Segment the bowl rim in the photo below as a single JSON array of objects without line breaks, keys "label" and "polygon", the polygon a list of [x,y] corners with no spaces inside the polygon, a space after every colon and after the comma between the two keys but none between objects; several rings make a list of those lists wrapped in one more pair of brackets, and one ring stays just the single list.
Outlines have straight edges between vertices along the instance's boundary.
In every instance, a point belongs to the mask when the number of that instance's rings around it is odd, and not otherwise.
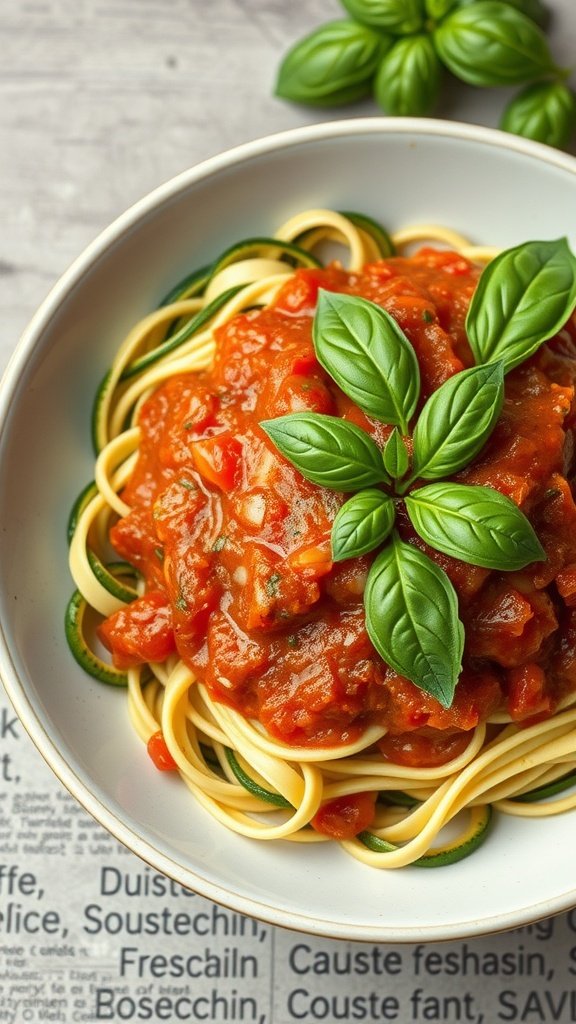
[{"label": "bowl rim", "polygon": [[[53,773],[83,808],[120,842],[157,871],[230,910],[278,926],[330,938],[376,942],[406,942],[451,940],[483,935],[513,928],[565,911],[576,905],[576,889],[525,908],[482,919],[429,926],[391,927],[334,922],[275,907],[211,881],[182,865],[141,836],[103,801],[97,786],[82,778],[58,749],[40,712],[34,707],[17,673],[4,623],[0,621],[0,679],[23,727]],[[60,306],[89,269],[107,250],[142,218],[163,206],[189,187],[221,171],[253,159],[309,143],[363,135],[402,135],[444,137],[458,141],[468,141],[524,155],[576,175],[576,158],[544,145],[492,128],[441,119],[364,117],[317,123],[256,138],[205,159],[164,182],[132,204],[93,239],[55,283],[28,324],[9,359],[0,383],[0,444],[6,429],[10,405],[18,386],[22,370]]]}]

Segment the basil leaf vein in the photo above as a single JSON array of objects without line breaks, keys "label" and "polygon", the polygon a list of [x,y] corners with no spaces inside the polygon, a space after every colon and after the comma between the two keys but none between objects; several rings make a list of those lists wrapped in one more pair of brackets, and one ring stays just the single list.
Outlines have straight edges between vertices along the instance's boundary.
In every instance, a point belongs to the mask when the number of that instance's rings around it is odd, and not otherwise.
[{"label": "basil leaf vein", "polygon": [[395,509],[393,500],[381,491],[374,489],[366,489],[349,499],[341,508],[335,518],[332,528],[332,555],[334,562],[363,555],[383,543],[392,530],[395,517]]},{"label": "basil leaf vein", "polygon": [[409,466],[409,455],[404,441],[397,427],[395,427],[386,442],[383,451],[383,460],[385,469],[392,479],[397,480],[405,475]]},{"label": "basil leaf vein", "polygon": [[458,600],[455,590],[443,570],[416,548],[403,542],[395,535],[392,541],[376,558],[369,572],[365,592],[366,625],[372,643],[384,660],[397,672],[434,697],[445,707],[450,707],[461,668],[464,639],[463,627],[458,617]]},{"label": "basil leaf vein", "polygon": [[458,4],[458,0],[425,0],[426,11],[429,17],[437,21],[438,21],[445,17],[450,10]]},{"label": "basil leaf vein", "polygon": [[524,567],[532,562],[545,559],[546,555],[531,524],[518,507],[508,498],[492,488],[478,485],[463,485],[445,482],[428,485],[411,492],[405,499],[406,509],[416,531],[431,547],[464,562],[489,569],[513,571]]},{"label": "basil leaf vein", "polygon": [[504,377],[503,364],[500,360],[486,366],[477,366],[460,372],[451,377],[432,394],[422,409],[413,434],[413,470],[411,480],[419,477],[434,479],[453,474],[468,464],[480,451],[493,429],[501,412],[504,396]]},{"label": "basil leaf vein", "polygon": [[483,271],[471,301],[466,322],[468,338],[477,362],[487,362],[503,359],[506,372],[522,362],[537,350],[540,345],[560,330],[576,306],[576,258],[569,249],[566,238],[556,240],[528,242],[507,250],[494,259]]},{"label": "basil leaf vein", "polygon": [[311,482],[333,490],[346,492],[359,490],[377,483],[390,482],[382,462],[380,450],[367,433],[355,425],[328,415],[313,413],[295,413],[265,421],[259,424],[282,454]]},{"label": "basil leaf vein", "polygon": [[513,98],[506,107],[500,122],[500,129],[559,148],[567,147],[576,126],[576,95],[563,81],[533,84]]},{"label": "basil leaf vein", "polygon": [[544,34],[533,21],[514,8],[496,0],[480,0],[465,7],[456,9],[443,20],[434,33],[435,45],[440,58],[452,73],[469,84],[480,86],[512,85],[536,79],[556,69]]},{"label": "basil leaf vein", "polygon": [[425,116],[432,111],[437,101],[443,70],[430,36],[426,33],[408,36],[398,39],[382,59],[375,79],[374,88],[375,99],[385,112],[396,116]]},{"label": "basil leaf vein", "polygon": [[320,27],[294,45],[285,56],[280,67],[276,88],[276,95],[289,100],[321,106],[332,106],[354,101],[370,93],[372,77],[382,55],[392,42],[383,35],[355,21],[342,19],[330,22]]},{"label": "basil leaf vein", "polygon": [[342,0],[343,5],[350,14],[360,22],[377,28],[384,29],[397,35],[412,33],[422,27],[424,19],[424,11],[423,0]]},{"label": "basil leaf vein", "polygon": [[420,371],[415,351],[399,326],[389,313],[375,304],[359,297],[320,290],[317,310],[313,326],[313,339],[318,360],[344,392],[368,415],[387,423],[398,426],[405,435],[408,431],[408,423],[416,408],[420,390]]},{"label": "basil leaf vein", "polygon": [[[546,4],[539,0],[501,0],[528,17],[542,29],[545,30],[549,27],[551,13]],[[470,3],[470,0],[465,1]],[[476,3],[476,0],[471,1]]]}]

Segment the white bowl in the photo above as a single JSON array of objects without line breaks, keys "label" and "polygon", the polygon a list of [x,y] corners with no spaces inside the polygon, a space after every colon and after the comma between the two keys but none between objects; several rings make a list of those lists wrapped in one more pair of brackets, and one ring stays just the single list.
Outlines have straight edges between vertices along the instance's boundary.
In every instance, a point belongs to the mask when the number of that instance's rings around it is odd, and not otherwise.
[{"label": "white bowl", "polygon": [[203,264],[237,239],[271,232],[294,212],[313,206],[356,209],[375,216],[392,229],[418,221],[445,223],[477,241],[504,245],[567,234],[576,243],[576,161],[553,150],[493,131],[440,121],[373,118],[312,126],[251,143],[205,162],[154,191],[117,220],[81,256],[53,289],[21,340],[0,388],[0,563],[2,567],[0,668],[9,696],[30,736],[67,789],[114,835],[155,868],[191,888],[238,911],[293,928],[341,938],[389,941],[447,939],[516,926],[576,905],[573,851],[574,815],[536,822],[500,817],[488,842],[471,858],[435,873],[412,868],[382,873],[351,860],[336,847],[259,843],[230,834],[198,808],[179,779],[156,772],[128,723],[125,695],[84,677],[69,654],[63,634],[63,611],[72,587],[67,570],[65,526],[71,502],[92,473],[89,421],[92,394],[121,338],[187,270]]}]

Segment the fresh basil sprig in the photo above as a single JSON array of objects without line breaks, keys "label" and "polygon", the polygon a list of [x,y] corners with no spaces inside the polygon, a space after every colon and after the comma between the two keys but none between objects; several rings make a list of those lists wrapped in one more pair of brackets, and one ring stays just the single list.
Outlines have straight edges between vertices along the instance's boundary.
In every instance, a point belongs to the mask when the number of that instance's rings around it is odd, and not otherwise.
[{"label": "fresh basil sprig", "polygon": [[[511,500],[493,488],[445,481],[478,456],[498,421],[504,400],[504,373],[532,354],[540,344],[557,332],[576,307],[576,260],[563,239],[555,242],[529,242],[504,252],[482,272],[467,317],[468,337],[479,364],[452,376],[428,398],[412,426],[420,398],[420,380],[416,353],[396,321],[380,307],[356,296],[320,291],[312,334],[317,359],[339,386],[367,415],[393,426],[382,451],[366,431],[343,419],[322,414],[295,412],[260,424],[282,454],[312,483],[353,495],[341,506],[332,526],[332,556],[336,562],[382,548],[369,570],[365,592],[366,625],[373,644],[388,664],[449,707],[461,669],[463,630],[458,618],[458,597],[446,573],[420,549],[401,540],[395,528],[398,506],[403,505],[414,530],[429,547],[464,562],[493,570],[517,570],[547,557],[529,521]],[[417,486],[423,479],[434,482]]]},{"label": "fresh basil sprig", "polygon": [[323,107],[353,102],[372,93],[377,103],[387,114],[421,116],[434,112],[446,73],[475,86],[530,84],[534,89],[523,92],[504,110],[503,129],[552,145],[567,146],[576,128],[571,106],[576,105],[575,93],[566,83],[568,71],[556,66],[545,35],[550,13],[543,0],[340,0],[350,19],[331,22],[315,30],[289,50],[280,67],[276,90],[281,98]]}]

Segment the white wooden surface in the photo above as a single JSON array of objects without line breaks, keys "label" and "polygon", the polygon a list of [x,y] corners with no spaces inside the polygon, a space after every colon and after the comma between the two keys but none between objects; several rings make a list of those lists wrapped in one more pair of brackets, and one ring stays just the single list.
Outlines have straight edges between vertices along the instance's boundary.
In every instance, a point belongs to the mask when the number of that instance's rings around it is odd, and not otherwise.
[{"label": "white wooden surface", "polygon": [[[320,23],[343,14],[338,0],[0,0],[0,372],[31,314],[65,267],[107,223],[146,191],[199,160],[232,145],[282,129],[325,119],[379,113],[371,101],[329,112],[290,105],[272,96],[274,78],[281,56],[294,41]],[[448,88],[440,115],[496,126],[506,91]],[[555,14],[551,40],[557,61],[570,65],[576,62],[576,0],[548,0]]]}]

